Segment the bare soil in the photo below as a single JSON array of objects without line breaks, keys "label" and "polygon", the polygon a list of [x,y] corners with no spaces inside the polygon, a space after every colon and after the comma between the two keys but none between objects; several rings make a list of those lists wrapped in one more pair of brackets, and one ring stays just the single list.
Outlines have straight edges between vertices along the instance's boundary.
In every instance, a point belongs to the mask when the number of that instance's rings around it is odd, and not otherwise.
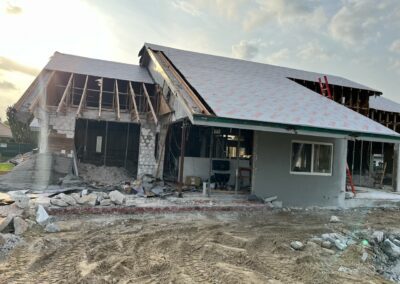
[{"label": "bare soil", "polygon": [[[351,245],[345,252],[326,250],[313,243],[306,243],[311,237],[331,232],[355,231],[369,228],[378,229],[395,228],[400,229],[400,215],[398,210],[348,211],[335,212],[320,210],[309,211],[236,213],[214,213],[125,216],[70,216],[56,222],[64,232],[56,233],[45,233],[39,228],[32,230],[26,235],[24,244],[18,247],[5,259],[0,261],[0,283],[231,283],[388,283],[374,269],[372,256],[364,264],[361,260],[362,249],[360,244]],[[298,240],[308,244],[303,251],[295,251],[290,248],[290,241]],[[332,214],[339,216],[343,222],[336,224],[329,224],[329,219]]]}]

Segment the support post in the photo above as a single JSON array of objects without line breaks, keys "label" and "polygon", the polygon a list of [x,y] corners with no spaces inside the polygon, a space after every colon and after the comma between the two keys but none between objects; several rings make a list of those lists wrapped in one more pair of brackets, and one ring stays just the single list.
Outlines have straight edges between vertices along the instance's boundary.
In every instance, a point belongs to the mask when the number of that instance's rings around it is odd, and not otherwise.
[{"label": "support post", "polygon": [[102,108],[102,103],[103,87],[103,78],[99,79],[100,88],[99,99],[99,105],[98,118],[102,117],[101,116]]},{"label": "support post", "polygon": [[240,156],[239,158],[240,149],[240,145],[241,129],[238,129],[238,137],[236,153],[236,166],[237,164],[236,171],[236,175],[235,190],[235,194],[237,194],[239,189],[239,181],[240,183],[239,172],[240,174],[239,168]]},{"label": "support post", "polygon": [[186,134],[187,122],[184,120],[182,124],[181,139],[180,155],[179,174],[179,182],[178,193],[178,197],[182,198],[183,177],[184,161],[186,142]]},{"label": "support post", "polygon": [[104,166],[106,166],[106,162],[107,148],[108,132],[108,121],[106,121],[106,131],[105,138],[104,153]]},{"label": "support post", "polygon": [[118,83],[116,79],[115,82],[115,93],[116,109],[116,118],[119,122],[120,118],[120,109],[119,96],[119,92]]},{"label": "support post", "polygon": [[209,172],[208,187],[207,196],[209,197],[211,194],[211,185],[212,167],[212,159],[213,153],[214,135],[214,127],[211,127],[210,143],[209,156]]},{"label": "support post", "polygon": [[88,77],[87,75],[86,78],[84,86],[83,91],[80,102],[76,115],[79,116],[83,108],[84,103],[85,105],[87,91]]},{"label": "support post", "polygon": [[359,185],[362,186],[362,171],[363,155],[363,141],[361,140],[360,154],[360,158],[359,173]]},{"label": "support post", "polygon": [[353,140],[353,144],[352,155],[352,163],[351,174],[353,177],[354,173],[354,166],[355,154],[356,140]]},{"label": "support post", "polygon": [[127,160],[128,151],[129,139],[130,129],[130,125],[131,124],[127,123],[127,134],[126,145],[125,154],[124,163],[124,167],[126,170]]},{"label": "support post", "polygon": [[84,160],[86,160],[87,154],[87,144],[88,128],[88,119],[86,119],[85,135],[84,144]]},{"label": "support post", "polygon": [[399,166],[400,160],[400,145],[399,143],[395,143],[397,144],[394,144],[394,152],[393,175],[393,190],[396,192],[400,192],[400,181],[399,183],[400,175],[400,164]]}]

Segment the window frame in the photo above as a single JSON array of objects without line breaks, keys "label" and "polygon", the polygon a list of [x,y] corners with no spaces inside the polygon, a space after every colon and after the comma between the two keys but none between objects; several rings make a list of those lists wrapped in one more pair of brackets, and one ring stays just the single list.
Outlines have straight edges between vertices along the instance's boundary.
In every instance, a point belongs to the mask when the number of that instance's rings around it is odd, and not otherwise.
[{"label": "window frame", "polygon": [[[304,175],[323,176],[332,176],[333,172],[333,168],[334,148],[334,144],[332,143],[322,142],[312,141],[296,140],[292,140],[290,146],[291,144],[290,153],[290,168],[289,170],[290,174],[297,175]],[[294,143],[303,144],[310,144],[311,146],[311,170],[310,172],[306,172],[292,171],[293,155],[293,145]],[[314,149],[315,149],[314,145],[321,145],[330,146],[331,148],[330,172],[328,173],[314,172],[314,157],[315,153]]]}]

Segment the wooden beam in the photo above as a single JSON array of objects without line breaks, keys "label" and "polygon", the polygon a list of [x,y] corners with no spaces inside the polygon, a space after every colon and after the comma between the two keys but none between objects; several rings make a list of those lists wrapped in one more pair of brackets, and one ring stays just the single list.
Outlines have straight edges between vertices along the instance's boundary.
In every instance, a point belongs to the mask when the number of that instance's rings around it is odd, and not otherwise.
[{"label": "wooden beam", "polygon": [[194,93],[192,89],[185,81],[176,70],[170,63],[166,56],[165,56],[163,52],[157,52],[161,59],[167,67],[173,74],[178,81],[184,88],[193,101],[201,111],[201,113],[205,114],[206,115],[212,115],[201,101],[198,96]]},{"label": "wooden beam", "polygon": [[116,108],[117,120],[120,120],[120,109],[119,96],[119,92],[118,83],[116,79],[115,82],[115,91],[116,97],[115,95],[116,104]]},{"label": "wooden beam", "polygon": [[88,74],[86,77],[84,86],[83,91],[80,102],[76,115],[79,116],[82,110],[84,102],[85,102],[87,93],[88,76]]},{"label": "wooden beam", "polygon": [[99,107],[98,118],[102,117],[101,116],[102,106],[102,102],[103,86],[104,78],[99,79],[101,80],[100,83],[101,81],[100,86],[99,101]]},{"label": "wooden beam", "polygon": [[60,112],[63,105],[72,86],[73,76],[74,75],[72,72],[71,74],[66,87],[63,94],[59,104],[56,112],[58,113]]},{"label": "wooden beam", "polygon": [[128,91],[130,92],[132,101],[135,114],[136,118],[136,120],[139,124],[140,121],[139,114],[137,107],[135,96],[136,98],[136,96],[133,88],[131,82],[129,82],[129,89]]},{"label": "wooden beam", "polygon": [[152,104],[150,98],[149,93],[148,95],[147,89],[144,83],[142,83],[143,88],[145,97],[147,98],[148,104],[149,106],[154,119],[155,123],[158,124],[158,120]]},{"label": "wooden beam", "polygon": [[[47,99],[46,97],[47,91],[47,87],[51,81],[54,76],[55,72],[56,71],[52,71],[52,72],[49,78],[48,83],[44,87],[43,89],[39,91],[39,93],[32,103],[29,108],[29,111],[32,112],[36,107],[40,101],[41,98],[45,97],[45,99]],[[40,83],[38,82],[37,86],[40,88]],[[45,102],[45,106],[47,103],[48,102]],[[40,78],[39,79],[40,81]]]}]

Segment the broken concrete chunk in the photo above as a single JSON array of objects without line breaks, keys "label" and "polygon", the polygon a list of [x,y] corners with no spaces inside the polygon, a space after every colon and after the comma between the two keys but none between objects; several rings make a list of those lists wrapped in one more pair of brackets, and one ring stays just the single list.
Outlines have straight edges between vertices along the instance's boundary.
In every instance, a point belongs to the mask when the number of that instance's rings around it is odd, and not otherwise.
[{"label": "broken concrete chunk", "polygon": [[12,196],[12,197],[15,202],[16,206],[22,209],[30,208],[29,207],[29,202],[30,198],[23,193],[19,193]]},{"label": "broken concrete chunk", "polygon": [[298,241],[294,241],[292,242],[291,242],[290,246],[295,250],[303,250],[304,248],[304,244],[302,242]]},{"label": "broken concrete chunk", "polygon": [[362,256],[361,257],[361,261],[364,262],[368,259],[368,253],[367,252],[363,252]]},{"label": "broken concrete chunk", "polygon": [[389,239],[385,239],[382,245],[382,249],[386,255],[387,255],[391,258],[396,258],[400,257],[400,248],[391,241]]},{"label": "broken concrete chunk", "polygon": [[0,218],[0,233],[3,232],[8,232],[10,231],[10,227],[14,218],[14,216],[12,215],[10,215],[4,218]]},{"label": "broken concrete chunk", "polygon": [[109,196],[111,200],[114,204],[121,205],[123,204],[125,200],[125,196],[123,194],[116,190],[115,190],[111,192],[110,191]]},{"label": "broken concrete chunk", "polygon": [[91,194],[85,195],[83,196],[79,199],[78,204],[85,205],[95,206],[97,203],[97,195],[93,193],[89,193]]},{"label": "broken concrete chunk", "polygon": [[49,233],[53,233],[60,232],[60,228],[58,227],[59,226],[53,223],[50,223],[46,225],[45,230],[45,231]]},{"label": "broken concrete chunk", "polygon": [[111,200],[109,199],[104,199],[100,201],[100,206],[108,206],[112,205]]},{"label": "broken concrete chunk", "polygon": [[267,202],[271,202],[277,200],[278,197],[277,196],[273,196],[271,197],[265,198],[264,200],[267,204]]},{"label": "broken concrete chunk", "polygon": [[14,218],[14,232],[16,235],[20,235],[27,231],[29,227],[29,225],[25,220],[18,216]]},{"label": "broken concrete chunk", "polygon": [[340,221],[339,217],[338,217],[334,215],[332,215],[330,219],[330,223],[339,223]]},{"label": "broken concrete chunk", "polygon": [[14,201],[10,195],[9,194],[0,192],[0,205],[8,205],[14,203]]},{"label": "broken concrete chunk", "polygon": [[48,222],[50,217],[42,205],[39,205],[36,214],[36,220],[40,225],[44,225]]},{"label": "broken concrete chunk", "polygon": [[337,238],[334,243],[336,248],[339,250],[343,251],[344,250],[347,248],[347,245],[339,240]]},{"label": "broken concrete chunk", "polygon": [[85,190],[82,190],[81,195],[82,196],[88,195],[89,193],[87,189],[83,189]]},{"label": "broken concrete chunk", "polygon": [[64,194],[65,193],[59,193],[61,194],[57,195],[60,199],[69,205],[76,205],[76,201],[72,196]]},{"label": "broken concrete chunk", "polygon": [[53,197],[50,201],[51,204],[55,206],[62,207],[67,207],[68,205],[68,203],[67,203],[61,199],[54,198]]},{"label": "broken concrete chunk", "polygon": [[81,197],[79,193],[72,193],[70,195],[73,199],[74,197],[74,199],[77,203],[80,198]]},{"label": "broken concrete chunk", "polygon": [[283,202],[281,201],[274,200],[276,201],[272,201],[273,208],[277,208],[279,209],[283,207]]},{"label": "broken concrete chunk", "polygon": [[331,249],[333,245],[330,241],[324,241],[321,243],[321,247],[328,249]]}]

